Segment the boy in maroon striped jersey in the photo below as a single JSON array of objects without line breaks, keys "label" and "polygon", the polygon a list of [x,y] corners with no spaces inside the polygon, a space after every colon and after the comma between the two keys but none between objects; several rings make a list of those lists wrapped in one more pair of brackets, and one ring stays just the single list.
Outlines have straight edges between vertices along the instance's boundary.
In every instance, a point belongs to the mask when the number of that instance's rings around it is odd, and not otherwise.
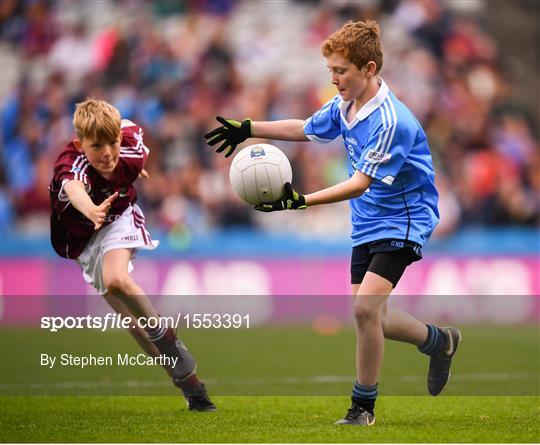
[{"label": "boy in maroon striped jersey", "polygon": [[[113,309],[123,316],[134,320],[142,318],[159,320],[159,315],[146,295],[129,274],[133,267],[131,261],[137,249],[155,249],[159,243],[153,240],[145,227],[144,215],[136,203],[137,195],[133,182],[139,177],[147,177],[144,166],[150,150],[144,145],[142,129],[129,120],[122,120],[117,109],[103,101],[90,99],[77,105],[73,120],[76,137],[60,154],[54,166],[54,174],[50,187],[51,209],[51,242],[58,255],[75,260],[81,267],[84,279],[95,287]],[[190,410],[212,411],[216,409],[207,394],[203,383],[196,378],[196,361],[176,337],[173,329],[164,322],[155,328],[142,328],[133,323],[129,331],[142,348],[150,355],[156,357],[163,355],[170,358],[177,364],[166,369],[175,384],[182,389]]]}]

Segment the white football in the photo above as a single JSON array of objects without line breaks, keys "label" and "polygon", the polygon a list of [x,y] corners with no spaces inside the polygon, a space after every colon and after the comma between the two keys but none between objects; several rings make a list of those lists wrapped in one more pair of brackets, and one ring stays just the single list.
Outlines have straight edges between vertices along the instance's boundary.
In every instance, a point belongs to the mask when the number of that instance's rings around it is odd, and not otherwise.
[{"label": "white football", "polygon": [[284,184],[292,181],[292,171],[290,163],[285,154],[278,148],[269,144],[255,144],[243,148],[234,158],[229,173],[231,185],[237,196],[247,203],[254,205],[271,202],[281,199],[284,194]]}]

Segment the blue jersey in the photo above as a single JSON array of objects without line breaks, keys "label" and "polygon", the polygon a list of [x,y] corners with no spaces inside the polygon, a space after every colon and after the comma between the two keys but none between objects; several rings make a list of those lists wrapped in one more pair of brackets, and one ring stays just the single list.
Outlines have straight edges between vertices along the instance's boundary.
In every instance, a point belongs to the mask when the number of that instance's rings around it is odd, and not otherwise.
[{"label": "blue jersey", "polygon": [[349,176],[359,171],[375,179],[361,197],[349,200],[352,214],[352,240],[354,246],[381,239],[394,239],[409,240],[424,246],[440,219],[437,207],[438,194],[434,185],[434,172],[431,155],[425,133],[411,111],[390,92],[383,80],[377,94],[360,109],[350,123],[346,121],[347,109],[352,103],[337,95],[305,122],[304,131],[307,137],[314,142],[326,143],[341,135],[347,151]]}]

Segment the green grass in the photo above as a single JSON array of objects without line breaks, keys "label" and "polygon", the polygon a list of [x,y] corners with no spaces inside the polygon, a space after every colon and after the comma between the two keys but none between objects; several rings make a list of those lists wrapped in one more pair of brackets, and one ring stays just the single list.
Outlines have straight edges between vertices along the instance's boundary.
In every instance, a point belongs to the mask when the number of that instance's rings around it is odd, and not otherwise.
[{"label": "green grass", "polygon": [[357,443],[364,442],[431,442],[537,442],[540,438],[538,419],[540,414],[538,397],[442,397],[437,399],[426,397],[383,397],[378,401],[377,422],[374,427],[366,428],[333,425],[334,421],[343,415],[347,401],[344,397],[326,397],[227,396],[215,398],[220,408],[216,413],[188,413],[178,398],[142,396],[85,397],[59,396],[53,397],[4,397],[1,406],[2,431],[1,436],[3,442],[218,442],[311,442]]},{"label": "green grass", "polygon": [[425,379],[428,359],[409,345],[387,342],[379,388],[381,396],[377,403],[377,425],[368,429],[334,426],[333,422],[345,414],[354,373],[354,337],[352,329],[346,328],[334,336],[321,335],[308,327],[269,327],[244,330],[186,330],[182,337],[198,357],[199,371],[220,409],[217,413],[190,413],[161,369],[153,367],[91,367],[84,369],[57,366],[51,370],[39,365],[40,353],[98,354],[139,353],[138,347],[125,332],[66,331],[53,334],[35,329],[3,328],[0,333],[1,362],[0,367],[0,440],[4,442],[539,442],[540,436],[538,419],[540,412],[540,339],[537,325],[525,326],[471,326],[463,328],[464,341],[454,362],[452,381],[444,395],[436,398],[426,397]]},{"label": "green grass", "polygon": [[[349,393],[355,370],[355,338],[352,328],[344,329],[336,335],[320,335],[308,327],[264,327],[245,330],[185,330],[181,336],[197,358],[199,374],[209,383],[213,393],[220,395],[340,395]],[[140,353],[138,347],[126,332],[116,330],[103,333],[85,330],[76,330],[51,333],[36,329],[10,329],[1,329],[1,392],[5,395],[173,395],[174,391],[159,367],[118,366],[78,368],[56,366],[52,369],[39,366],[40,354],[60,355],[60,353],[106,355],[114,356],[118,353]],[[524,326],[470,326],[462,328],[464,339],[453,365],[454,378],[447,391],[447,395],[540,395],[540,337],[537,325]],[[380,394],[385,395],[426,395],[425,379],[428,358],[418,352],[414,346],[388,341],[385,347],[385,355],[380,383]]]}]

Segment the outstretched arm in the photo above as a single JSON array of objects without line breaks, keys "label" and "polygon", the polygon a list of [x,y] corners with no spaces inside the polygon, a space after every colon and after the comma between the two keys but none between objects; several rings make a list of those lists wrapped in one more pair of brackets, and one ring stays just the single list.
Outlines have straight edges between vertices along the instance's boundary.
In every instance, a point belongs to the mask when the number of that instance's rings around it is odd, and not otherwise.
[{"label": "outstretched arm", "polygon": [[97,230],[101,228],[105,220],[105,218],[113,202],[118,197],[118,191],[104,200],[100,205],[96,206],[92,201],[85,189],[83,182],[76,180],[70,180],[64,186],[64,190],[70,201],[73,206],[93,223],[94,223],[94,230]]},{"label": "outstretched arm", "polygon": [[263,121],[254,122],[247,118],[240,122],[218,116],[216,119],[223,125],[212,130],[204,135],[209,145],[218,147],[215,151],[219,153],[224,152],[226,157],[230,156],[239,144],[252,137],[293,141],[308,141],[303,129],[304,121],[300,120]]},{"label": "outstretched arm", "polygon": [[251,123],[251,127],[252,137],[288,141],[306,141],[310,140],[306,136],[303,129],[305,121],[296,119],[287,119],[289,120],[267,121],[259,121]]}]

